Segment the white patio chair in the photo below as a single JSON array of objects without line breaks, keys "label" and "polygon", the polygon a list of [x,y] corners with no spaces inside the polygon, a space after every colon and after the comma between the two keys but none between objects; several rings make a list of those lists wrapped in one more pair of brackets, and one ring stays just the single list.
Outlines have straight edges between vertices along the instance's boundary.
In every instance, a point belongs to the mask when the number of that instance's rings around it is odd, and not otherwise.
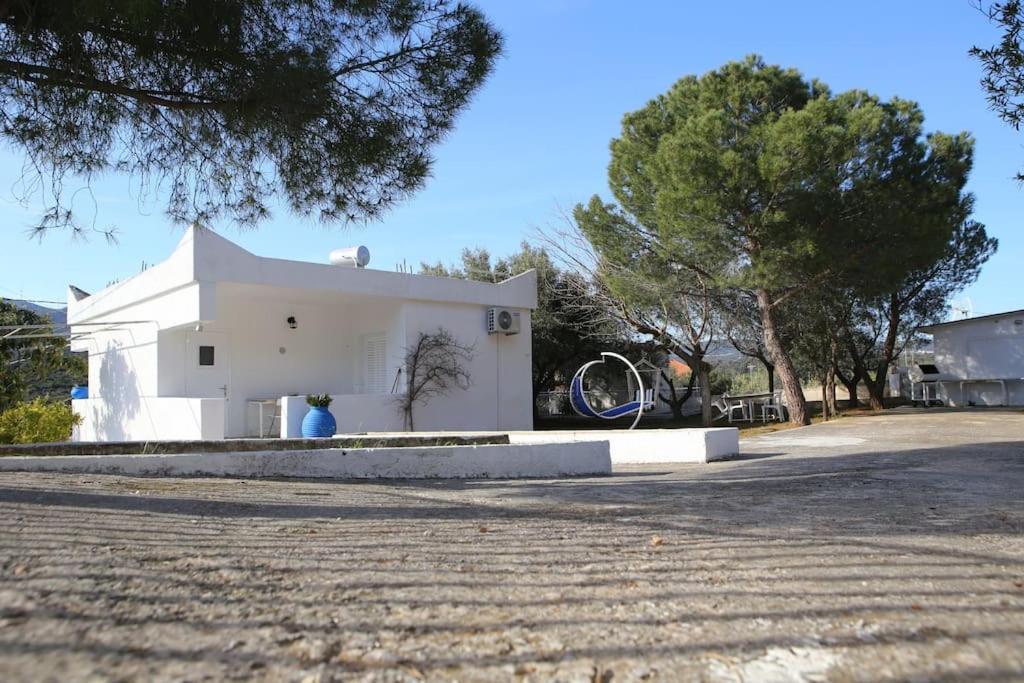
[{"label": "white patio chair", "polygon": [[727,395],[723,395],[720,400],[724,401],[725,407],[724,413],[728,416],[728,420],[730,424],[734,422],[734,415],[737,410],[739,411],[741,420],[749,420],[747,401],[737,399],[731,400]]},{"label": "white patio chair", "polygon": [[724,397],[720,396],[712,401],[712,407],[718,410],[719,414],[713,418],[713,421],[717,421],[725,418],[728,416],[729,406]]},{"label": "white patio chair", "polygon": [[638,389],[634,394],[635,400],[643,403],[643,407],[644,411],[652,411],[656,406],[653,388],[645,388],[643,394],[642,402],[641,399],[641,393]]},{"label": "white patio chair", "polygon": [[767,422],[770,415],[775,419],[781,422],[785,420],[785,414],[786,408],[784,404],[781,391],[775,391],[769,400],[765,401],[761,406],[762,422]]}]

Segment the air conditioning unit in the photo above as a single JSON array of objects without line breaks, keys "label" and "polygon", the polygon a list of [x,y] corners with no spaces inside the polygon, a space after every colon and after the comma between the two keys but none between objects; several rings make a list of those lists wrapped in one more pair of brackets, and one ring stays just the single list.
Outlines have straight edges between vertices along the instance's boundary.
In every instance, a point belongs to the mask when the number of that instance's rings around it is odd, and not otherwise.
[{"label": "air conditioning unit", "polygon": [[520,312],[498,307],[492,307],[487,310],[487,330],[488,334],[500,334],[511,335],[520,333]]}]

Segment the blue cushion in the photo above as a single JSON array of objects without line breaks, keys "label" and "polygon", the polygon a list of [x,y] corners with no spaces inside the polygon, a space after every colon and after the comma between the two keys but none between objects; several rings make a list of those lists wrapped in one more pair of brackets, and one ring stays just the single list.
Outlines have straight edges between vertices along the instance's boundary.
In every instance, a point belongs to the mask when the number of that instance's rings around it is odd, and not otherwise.
[{"label": "blue cushion", "polygon": [[579,414],[586,417],[601,417],[588,404],[583,393],[582,378],[577,377],[572,380],[570,391],[570,401],[574,409]]},{"label": "blue cushion", "polygon": [[640,409],[641,404],[637,401],[632,401],[627,403],[613,407],[598,414],[598,417],[608,419],[620,417],[629,414],[633,413]]}]

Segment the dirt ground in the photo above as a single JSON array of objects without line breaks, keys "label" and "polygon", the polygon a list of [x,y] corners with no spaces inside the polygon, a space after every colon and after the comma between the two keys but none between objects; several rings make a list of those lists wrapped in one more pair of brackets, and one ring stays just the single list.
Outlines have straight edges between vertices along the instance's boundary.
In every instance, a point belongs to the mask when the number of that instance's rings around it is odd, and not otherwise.
[{"label": "dirt ground", "polygon": [[1024,680],[1024,411],[900,410],[745,439],[742,460],[704,465],[634,467],[601,479],[380,483],[132,478],[112,476],[0,474],[0,681],[138,680],[171,681],[231,680],[543,680],[588,681],[681,680],[785,681],[790,680]]}]

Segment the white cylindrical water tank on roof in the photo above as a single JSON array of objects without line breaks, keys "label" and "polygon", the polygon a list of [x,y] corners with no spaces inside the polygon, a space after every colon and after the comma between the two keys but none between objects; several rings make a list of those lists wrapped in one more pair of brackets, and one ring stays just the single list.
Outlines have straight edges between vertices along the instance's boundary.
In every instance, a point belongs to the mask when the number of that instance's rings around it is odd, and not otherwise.
[{"label": "white cylindrical water tank on roof", "polygon": [[363,268],[370,262],[370,253],[367,247],[362,246],[335,249],[329,253],[329,261],[332,265]]}]

